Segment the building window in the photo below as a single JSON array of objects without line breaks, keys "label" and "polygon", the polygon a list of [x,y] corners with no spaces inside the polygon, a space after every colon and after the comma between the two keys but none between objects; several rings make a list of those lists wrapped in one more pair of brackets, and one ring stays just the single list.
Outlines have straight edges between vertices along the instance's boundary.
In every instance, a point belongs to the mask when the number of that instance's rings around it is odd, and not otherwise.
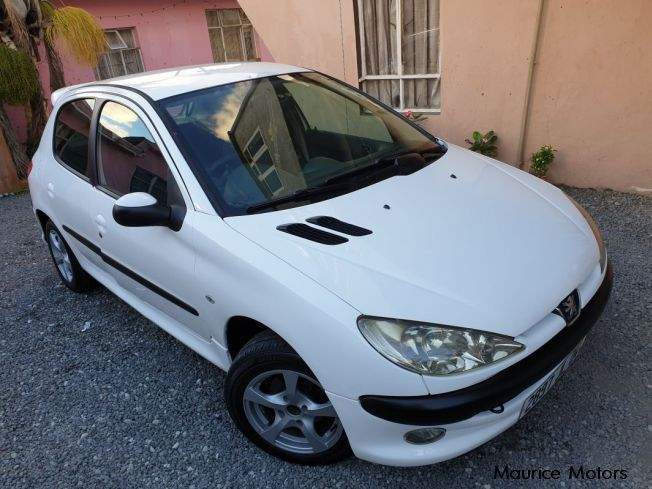
[{"label": "building window", "polygon": [[259,60],[256,50],[253,26],[241,8],[231,9],[205,10],[214,62]]},{"label": "building window", "polygon": [[275,195],[284,188],[280,180],[272,159],[267,145],[259,128],[257,128],[254,133],[245,145],[243,151],[244,157],[259,181],[264,183],[265,189],[270,195]]},{"label": "building window", "polygon": [[440,81],[439,0],[389,0],[380,2],[375,0],[357,0],[360,55],[360,86],[366,92],[395,108],[417,112],[439,113],[441,105]]},{"label": "building window", "polygon": [[140,50],[136,42],[135,29],[131,28],[126,28],[122,29],[111,29],[105,31],[108,48],[107,52],[103,54],[96,70],[96,75],[97,79],[105,79],[144,71],[144,67]]}]

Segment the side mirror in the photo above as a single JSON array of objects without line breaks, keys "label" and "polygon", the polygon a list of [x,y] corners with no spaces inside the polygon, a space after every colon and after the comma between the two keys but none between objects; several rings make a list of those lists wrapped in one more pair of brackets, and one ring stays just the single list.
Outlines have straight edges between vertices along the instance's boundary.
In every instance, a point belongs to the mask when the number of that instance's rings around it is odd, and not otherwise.
[{"label": "side mirror", "polygon": [[114,205],[112,213],[115,221],[122,226],[131,227],[137,227],[160,226],[167,227],[175,231],[180,230],[182,225],[185,212],[181,212],[174,206],[160,205],[154,196],[143,192],[133,192],[125,195],[119,198]]}]

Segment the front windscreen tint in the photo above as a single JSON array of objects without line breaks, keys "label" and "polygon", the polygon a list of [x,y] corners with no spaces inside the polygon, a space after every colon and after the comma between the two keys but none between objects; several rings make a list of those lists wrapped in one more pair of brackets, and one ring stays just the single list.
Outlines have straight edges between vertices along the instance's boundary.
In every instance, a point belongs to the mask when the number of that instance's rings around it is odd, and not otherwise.
[{"label": "front windscreen tint", "polygon": [[173,97],[160,102],[173,121],[181,144],[193,159],[210,191],[217,199],[225,215],[244,215],[250,206],[289,195],[306,188],[322,185],[329,179],[372,164],[384,155],[405,151],[420,151],[436,143],[392,112],[376,104],[363,95],[345,85],[317,73],[300,73],[274,76],[214,87]]}]

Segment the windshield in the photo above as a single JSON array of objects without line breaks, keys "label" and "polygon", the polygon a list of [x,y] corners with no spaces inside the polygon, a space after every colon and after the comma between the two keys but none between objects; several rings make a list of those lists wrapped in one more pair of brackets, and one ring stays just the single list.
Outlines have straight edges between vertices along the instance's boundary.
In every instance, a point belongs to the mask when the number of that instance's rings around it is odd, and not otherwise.
[{"label": "windshield", "polygon": [[304,204],[310,191],[333,180],[345,181],[349,172],[352,177],[390,155],[428,151],[435,147],[441,149],[436,139],[428,137],[391,111],[384,108],[355,90],[318,73],[307,72],[274,76],[239,82],[188,93],[162,100],[160,104],[173,122],[172,132],[181,148],[193,162],[193,168],[219,205],[223,216],[241,215],[255,207],[265,207],[267,203],[283,200],[283,207]]}]

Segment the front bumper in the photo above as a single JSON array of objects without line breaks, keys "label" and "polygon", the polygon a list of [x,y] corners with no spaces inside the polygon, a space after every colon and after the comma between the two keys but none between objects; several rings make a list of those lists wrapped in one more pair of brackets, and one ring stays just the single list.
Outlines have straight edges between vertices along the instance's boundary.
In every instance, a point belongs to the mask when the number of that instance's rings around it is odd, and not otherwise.
[{"label": "front bumper", "polygon": [[362,407],[369,413],[386,420],[403,424],[422,425],[440,425],[466,420],[482,412],[501,406],[513,399],[529,387],[540,380],[555,368],[575,347],[585,336],[600,316],[610,295],[613,279],[612,269],[609,264],[602,283],[596,293],[582,310],[578,319],[570,326],[565,328],[544,345],[523,359],[484,381],[465,388],[437,395],[406,397],[380,396],[362,396],[360,400]]},{"label": "front bumper", "polygon": [[[524,402],[535,390],[545,382],[555,369],[583,339],[600,316],[610,295],[613,279],[612,268],[608,265],[602,284],[588,303],[583,307],[580,317],[572,325],[565,328],[548,342],[530,355],[488,379],[472,386],[442,394],[412,397],[362,396],[359,401],[328,393],[345,428],[354,453],[360,458],[381,464],[407,466],[421,465],[439,462],[463,454],[496,436],[517,422]],[[413,445],[404,441],[403,436],[412,429],[434,425],[445,427],[446,435],[438,441],[428,445]]]}]

